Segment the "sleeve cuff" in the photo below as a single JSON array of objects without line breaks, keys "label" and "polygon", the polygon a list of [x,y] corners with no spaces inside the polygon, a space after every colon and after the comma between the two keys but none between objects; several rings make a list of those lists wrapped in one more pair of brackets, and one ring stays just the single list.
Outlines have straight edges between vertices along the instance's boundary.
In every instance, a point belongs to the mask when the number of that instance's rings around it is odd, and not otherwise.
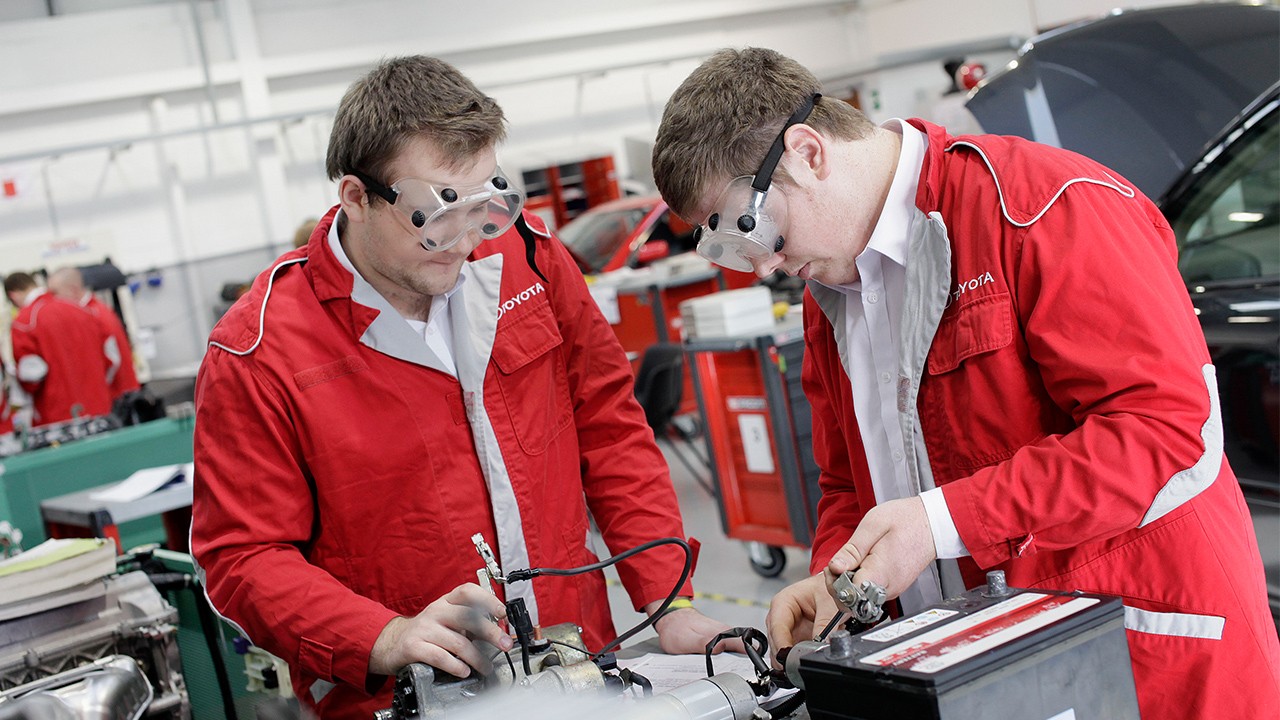
[{"label": "sleeve cuff", "polygon": [[969,556],[970,552],[961,538],[948,508],[941,488],[934,488],[920,494],[928,519],[938,559],[952,559]]}]

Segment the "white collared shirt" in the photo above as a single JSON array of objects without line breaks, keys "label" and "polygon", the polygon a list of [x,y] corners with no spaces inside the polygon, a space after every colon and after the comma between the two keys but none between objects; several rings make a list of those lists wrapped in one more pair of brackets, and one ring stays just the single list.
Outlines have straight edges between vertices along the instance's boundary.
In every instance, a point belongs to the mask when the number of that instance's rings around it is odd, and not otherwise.
[{"label": "white collared shirt", "polygon": [[[453,348],[453,332],[451,315],[447,311],[450,299],[458,290],[465,280],[465,273],[460,273],[455,285],[443,295],[433,296],[426,322],[401,317],[425,343],[441,362],[448,373],[457,377]],[[338,234],[338,216],[335,217],[329,231],[328,240],[330,248],[341,265],[354,275],[358,274],[342,246]]]},{"label": "white collared shirt", "polygon": [[34,303],[36,299],[48,292],[47,288],[38,286],[30,290],[22,302],[22,307],[27,307]]},{"label": "white collared shirt", "polygon": [[[893,119],[882,126],[902,135],[902,147],[885,205],[865,249],[856,257],[859,281],[835,288],[846,295],[846,331],[849,338],[846,370],[852,385],[855,414],[866,453],[877,504],[917,494],[910,485],[897,402],[898,351],[909,254],[909,241],[920,174],[927,145],[926,136],[903,120]],[[941,490],[934,487],[926,476],[920,489],[939,559],[950,559],[969,555],[957,531]],[[924,447],[917,424],[916,446]]]}]

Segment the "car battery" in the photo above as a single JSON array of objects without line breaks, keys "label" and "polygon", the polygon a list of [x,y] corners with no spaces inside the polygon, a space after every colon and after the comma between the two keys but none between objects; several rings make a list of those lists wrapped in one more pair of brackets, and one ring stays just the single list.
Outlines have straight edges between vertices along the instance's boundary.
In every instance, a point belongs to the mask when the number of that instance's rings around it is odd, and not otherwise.
[{"label": "car battery", "polygon": [[1125,631],[1123,606],[1119,598],[1096,595],[1006,588],[1001,572],[989,585],[917,613],[855,635],[838,630],[828,644],[798,660],[809,713],[814,720],[884,720],[903,718],[945,720],[992,718],[1003,720],[1137,720],[1139,715]]}]

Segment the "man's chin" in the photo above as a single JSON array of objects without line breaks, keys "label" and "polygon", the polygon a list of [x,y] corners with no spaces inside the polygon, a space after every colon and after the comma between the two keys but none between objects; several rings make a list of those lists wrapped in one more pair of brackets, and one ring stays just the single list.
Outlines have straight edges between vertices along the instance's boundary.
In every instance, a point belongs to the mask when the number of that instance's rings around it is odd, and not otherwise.
[{"label": "man's chin", "polygon": [[414,284],[415,288],[421,293],[432,296],[442,295],[455,287],[461,270],[461,261],[450,266],[434,265],[425,273],[419,275]]}]

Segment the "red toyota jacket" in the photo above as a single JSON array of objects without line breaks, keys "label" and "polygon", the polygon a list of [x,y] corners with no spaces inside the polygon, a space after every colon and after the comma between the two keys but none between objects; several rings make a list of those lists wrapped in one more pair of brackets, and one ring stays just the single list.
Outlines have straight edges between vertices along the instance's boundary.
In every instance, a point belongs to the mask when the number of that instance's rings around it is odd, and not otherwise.
[{"label": "red toyota jacket", "polygon": [[119,356],[119,365],[108,382],[112,400],[140,388],[133,362],[132,351],[128,336],[123,324],[118,315],[108,306],[89,293],[80,306],[95,317],[108,335],[114,339]]},{"label": "red toyota jacket", "polygon": [[[460,583],[473,582],[482,564],[469,538],[479,531],[497,549],[502,524],[515,517],[532,567],[574,568],[597,560],[587,545],[589,509],[614,553],[663,536],[683,536],[668,470],[633,394],[630,365],[564,248],[547,233],[537,244],[536,259],[545,282],[527,266],[523,241],[515,230],[480,245],[464,269],[468,276],[448,304],[457,338],[466,325],[472,342],[454,344],[460,380],[417,363],[406,353],[426,351],[421,336],[401,347],[392,342],[407,323],[353,300],[362,290],[329,249],[330,212],[316,228],[309,245],[281,256],[215,326],[198,378],[192,549],[206,578],[211,603],[259,645],[289,662],[297,695],[327,718],[369,718],[373,709],[390,705],[390,683],[367,674],[369,653],[380,631],[395,615],[412,615]],[[588,649],[597,649],[614,636],[602,574],[533,579],[540,624],[580,624]],[[668,545],[622,563],[620,575],[636,608],[668,595],[679,575],[684,554]],[[473,351],[482,361],[483,392],[470,392],[465,367]],[[514,507],[490,497],[505,476],[514,492]],[[525,215],[531,227],[544,228],[539,218]]]},{"label": "red toyota jacket", "polygon": [[[1116,174],[1077,154],[1002,136],[950,137],[940,127],[912,120],[929,138],[916,201],[900,347],[899,406],[916,481],[927,472],[942,490],[960,536],[973,556],[959,563],[968,587],[982,584],[981,569],[1004,569],[1010,586],[1088,591],[1124,597],[1130,652],[1144,718],[1232,718],[1280,716],[1280,646],[1271,620],[1259,553],[1245,502],[1222,450],[1222,432],[1213,367],[1177,266],[1175,238],[1157,208]],[[814,452],[823,492],[812,562],[814,572],[826,565],[875,501],[841,353],[843,296],[811,282],[806,295],[803,380],[814,414]],[[926,447],[914,448],[917,423]]]},{"label": "red toyota jacket", "polygon": [[[45,291],[21,309],[11,328],[12,345],[17,377],[22,387],[32,398],[34,409],[33,424],[39,426],[68,420],[78,416],[87,417],[109,414],[112,405],[106,378],[112,364],[105,351],[107,336],[96,321],[77,306],[59,299]],[[44,375],[33,380],[32,368],[43,368]]]}]

